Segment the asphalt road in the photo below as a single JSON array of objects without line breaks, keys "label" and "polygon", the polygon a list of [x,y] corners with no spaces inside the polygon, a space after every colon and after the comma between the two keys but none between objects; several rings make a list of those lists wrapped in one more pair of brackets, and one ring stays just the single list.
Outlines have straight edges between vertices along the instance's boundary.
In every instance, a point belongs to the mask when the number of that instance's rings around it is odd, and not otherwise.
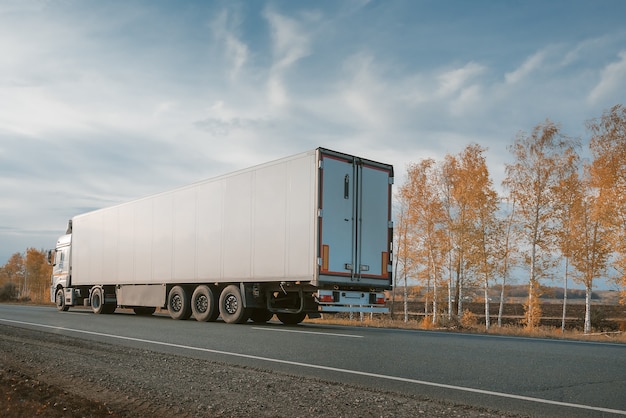
[{"label": "asphalt road", "polygon": [[577,417],[626,415],[626,345],[432,332],[315,325],[311,324],[289,327],[277,323],[236,325],[229,325],[220,321],[213,323],[199,323],[193,320],[175,321],[164,315],[141,317],[123,311],[112,315],[93,315],[90,310],[75,309],[62,313],[51,307],[10,305],[0,304],[0,323],[131,347],[271,370],[399,392],[536,416],[560,416]]}]

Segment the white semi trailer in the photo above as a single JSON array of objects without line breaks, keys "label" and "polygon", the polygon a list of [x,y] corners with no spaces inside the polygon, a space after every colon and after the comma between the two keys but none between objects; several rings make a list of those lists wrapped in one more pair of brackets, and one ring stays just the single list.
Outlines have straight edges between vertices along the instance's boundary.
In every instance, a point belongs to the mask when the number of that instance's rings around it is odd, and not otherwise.
[{"label": "white semi trailer", "polygon": [[307,316],[316,317],[322,312],[386,312],[384,291],[391,288],[392,239],[391,198],[393,166],[321,148],[123,204],[75,216],[69,223],[67,233],[58,239],[55,250],[49,252],[49,260],[53,265],[51,299],[60,311],[66,311],[72,306],[88,306],[97,314],[112,313],[117,308],[132,308],[138,315],[152,315],[158,308],[167,309],[172,318],[214,322],[220,315],[226,323],[265,322],[275,314],[285,324],[297,324]]}]

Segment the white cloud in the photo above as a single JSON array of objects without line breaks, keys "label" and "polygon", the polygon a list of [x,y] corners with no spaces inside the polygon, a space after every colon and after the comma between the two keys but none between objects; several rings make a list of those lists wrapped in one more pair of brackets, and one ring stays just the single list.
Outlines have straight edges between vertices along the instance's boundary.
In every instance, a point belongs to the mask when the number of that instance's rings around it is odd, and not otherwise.
[{"label": "white cloud", "polygon": [[269,100],[270,104],[278,107],[285,106],[289,100],[289,94],[285,85],[284,78],[286,74],[294,64],[310,54],[309,38],[301,22],[289,17],[280,14],[274,11],[267,9],[264,14],[270,26],[271,37],[272,41],[272,51],[274,59],[270,71],[270,77],[267,84]]},{"label": "white cloud", "polygon": [[226,57],[230,67],[229,72],[231,80],[235,80],[248,60],[249,54],[249,49],[247,45],[236,32],[236,28],[243,23],[241,21],[232,10],[223,10],[212,23],[213,34],[217,40],[223,42],[225,49]]},{"label": "white cloud", "polygon": [[309,43],[309,39],[304,30],[302,24],[296,20],[273,11],[267,10],[265,16],[269,24],[273,42],[272,47],[275,60],[272,67],[276,71],[280,72],[285,71],[300,59],[310,54]]},{"label": "white cloud", "polygon": [[546,55],[545,51],[539,51],[528,58],[520,67],[513,71],[505,74],[505,81],[509,84],[515,84],[520,82],[526,79],[531,74],[540,68],[544,61]]},{"label": "white cloud", "polygon": [[624,100],[624,93],[626,90],[626,51],[623,50],[618,53],[618,60],[609,64],[601,71],[600,80],[590,93],[588,99],[592,103],[596,103],[606,98],[614,97],[618,100]]},{"label": "white cloud", "polygon": [[0,102],[0,132],[7,134],[16,134],[34,137],[43,137],[47,134],[61,132],[65,130],[86,131],[87,127],[83,111],[41,87],[0,87],[0,96],[4,97]]},{"label": "white cloud", "polygon": [[439,86],[437,94],[444,97],[456,94],[466,87],[467,83],[471,81],[475,78],[485,73],[486,69],[485,67],[474,62],[470,62],[463,67],[442,73],[437,78]]},{"label": "white cloud", "polygon": [[342,112],[335,108],[334,111],[340,111],[332,117],[347,118],[350,124],[367,129],[383,129],[390,123],[386,113],[390,104],[396,100],[388,85],[383,81],[376,64],[375,57],[368,53],[361,52],[347,58],[343,64],[344,72],[342,81],[338,88],[338,98],[345,107]]}]

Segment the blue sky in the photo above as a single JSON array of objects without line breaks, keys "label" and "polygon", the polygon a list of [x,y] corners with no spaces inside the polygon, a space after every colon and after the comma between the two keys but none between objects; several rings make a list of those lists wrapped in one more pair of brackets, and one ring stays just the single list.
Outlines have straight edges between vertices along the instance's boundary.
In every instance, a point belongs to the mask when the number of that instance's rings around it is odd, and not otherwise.
[{"label": "blue sky", "polygon": [[400,184],[408,163],[458,152],[473,141],[488,148],[486,155],[494,182],[498,185],[511,158],[507,148],[519,130],[528,131],[547,118],[560,123],[565,134],[586,140],[585,122],[626,99],[626,1],[569,1],[156,1],[0,0],[0,265],[12,254],[30,247],[50,248],[74,215],[321,146],[393,164]]}]

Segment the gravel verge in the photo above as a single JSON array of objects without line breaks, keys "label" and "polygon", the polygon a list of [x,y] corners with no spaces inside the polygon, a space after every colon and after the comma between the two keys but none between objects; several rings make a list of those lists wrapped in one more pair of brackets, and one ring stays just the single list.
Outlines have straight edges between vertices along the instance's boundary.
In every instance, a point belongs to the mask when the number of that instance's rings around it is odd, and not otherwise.
[{"label": "gravel verge", "polygon": [[519,416],[467,406],[445,403],[418,397],[299,377],[207,361],[67,337],[62,335],[8,326],[0,325],[0,415],[7,418],[29,416],[62,417],[210,417],[411,417],[506,417]]}]

